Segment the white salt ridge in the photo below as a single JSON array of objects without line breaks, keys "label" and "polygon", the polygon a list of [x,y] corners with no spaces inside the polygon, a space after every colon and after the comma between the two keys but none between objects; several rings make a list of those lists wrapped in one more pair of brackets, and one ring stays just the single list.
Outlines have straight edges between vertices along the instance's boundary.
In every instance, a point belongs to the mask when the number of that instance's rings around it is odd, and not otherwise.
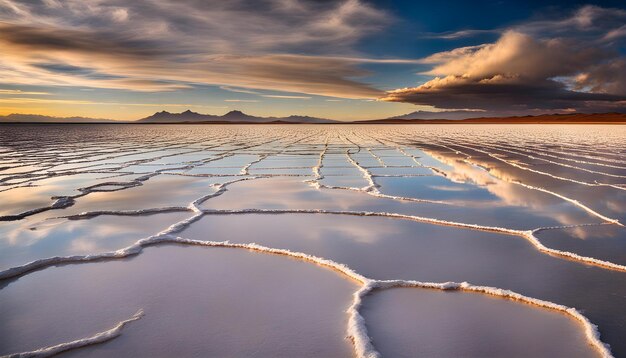
[{"label": "white salt ridge", "polygon": [[328,138],[326,138],[326,140],[323,151],[320,153],[317,165],[312,168],[313,173],[316,181],[324,178],[322,174],[321,175],[320,170],[323,166],[323,160],[328,150]]},{"label": "white salt ridge", "polygon": [[76,340],[71,342],[63,343],[53,346],[41,348],[33,351],[19,353],[2,356],[1,358],[42,358],[49,357],[71,350],[81,348],[87,346],[106,342],[119,336],[126,325],[141,318],[143,315],[143,311],[141,310],[128,319],[120,322],[114,327],[106,331],[100,332],[92,336]]},{"label": "white salt ridge", "polygon": [[368,186],[361,188],[365,191],[372,192],[379,192],[378,187],[379,186],[375,183],[369,170],[363,167],[356,161],[351,157],[349,152],[347,150],[346,155],[346,156],[349,162],[352,164],[363,174],[363,178],[366,179],[369,184]]},{"label": "white salt ridge", "polygon": [[88,219],[94,217],[103,215],[120,216],[131,216],[148,215],[160,213],[175,212],[194,211],[188,207],[178,206],[173,206],[171,207],[149,208],[144,209],[130,210],[103,210],[89,211],[71,215],[55,217],[54,219],[68,219],[72,220],[83,219]]},{"label": "white salt ridge", "polygon": [[238,178],[233,180],[222,183],[216,184],[212,184],[211,187],[213,187],[217,190],[215,192],[203,196],[195,200],[189,204],[188,208],[197,213],[201,212],[201,209],[197,206],[200,205],[208,199],[222,195],[223,193],[227,191],[227,186],[231,184],[243,181],[252,180],[257,179],[257,176],[250,177],[246,177]]},{"label": "white salt ridge", "polygon": [[240,174],[243,175],[249,175],[249,168],[253,165],[260,162],[269,156],[270,155],[260,155],[258,159],[247,164],[241,169]]},{"label": "white salt ridge", "polygon": [[[66,196],[61,197],[57,197],[53,203],[47,206],[31,209],[17,214],[0,216],[0,221],[13,221],[20,220],[28,216],[34,215],[45,211],[65,208],[74,205],[74,197]],[[83,196],[80,194],[76,196]]]},{"label": "white salt ridge", "polygon": [[371,151],[371,149],[367,148],[365,149],[381,164],[383,168],[385,168],[387,167],[386,163],[382,160],[382,158]]}]

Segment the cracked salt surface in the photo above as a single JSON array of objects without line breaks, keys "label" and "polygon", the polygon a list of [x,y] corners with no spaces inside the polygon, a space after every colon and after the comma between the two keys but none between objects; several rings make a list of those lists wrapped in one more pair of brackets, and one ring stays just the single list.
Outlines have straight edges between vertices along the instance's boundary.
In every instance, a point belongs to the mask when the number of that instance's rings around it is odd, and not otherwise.
[{"label": "cracked salt surface", "polygon": [[[585,356],[626,355],[625,326],[623,246],[618,243],[625,216],[625,139],[611,127],[559,127],[499,126],[118,126],[50,126],[45,134],[21,126],[0,126],[0,193],[5,199],[0,216],[2,238],[0,308],[5,334],[0,354],[23,353],[41,357],[62,351],[79,356],[135,356],[142,352],[189,356],[226,355],[295,356],[304,356],[455,355],[472,352],[482,355]],[[455,314],[473,329],[460,331],[440,320],[440,315],[420,315],[420,326],[437,330],[403,332],[405,314],[422,311]],[[450,297],[445,303],[418,299],[431,295]],[[383,319],[391,305],[398,319]],[[229,315],[224,305],[240,308]],[[493,349],[487,352],[477,349],[487,343]],[[74,325],[62,321],[79,315]],[[506,330],[494,330],[493,325],[506,324]],[[530,335],[541,325],[544,334]],[[267,304],[253,311],[256,301]],[[61,195],[45,197],[56,189]],[[430,344],[415,346],[422,338]]]}]

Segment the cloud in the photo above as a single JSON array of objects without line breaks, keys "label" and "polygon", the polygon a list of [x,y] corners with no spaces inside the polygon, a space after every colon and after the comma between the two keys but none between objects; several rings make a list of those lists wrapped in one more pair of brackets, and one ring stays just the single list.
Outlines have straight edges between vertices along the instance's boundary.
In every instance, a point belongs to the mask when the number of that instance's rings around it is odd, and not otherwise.
[{"label": "cloud", "polygon": [[578,90],[585,90],[597,93],[616,93],[626,95],[626,58],[623,58],[594,66],[574,78],[574,88]]},{"label": "cloud", "polygon": [[49,95],[51,94],[47,92],[31,91],[27,91],[8,89],[0,89],[0,95]]},{"label": "cloud", "polygon": [[303,96],[285,95],[262,95],[262,97],[270,98],[287,99],[303,99],[307,100],[312,98],[309,96]]},{"label": "cloud", "polygon": [[370,73],[359,68],[360,63],[381,61],[401,64],[403,60],[362,58],[353,49],[355,44],[366,36],[381,30],[392,20],[389,14],[359,0],[299,1],[294,0],[228,1],[169,0],[135,1],[109,0],[24,1],[4,0],[0,2],[0,46],[3,50],[0,66],[0,73],[5,83],[24,85],[74,86],[145,91],[175,90],[199,84],[217,85],[354,98],[377,98],[383,92],[357,79]]},{"label": "cloud", "polygon": [[220,86],[220,89],[236,93],[242,93],[256,95],[262,97],[268,98],[289,99],[310,99],[313,98],[309,96],[291,95],[266,94],[261,92],[247,89],[243,89],[226,86]]},{"label": "cloud", "polygon": [[420,60],[424,64],[432,65],[431,69],[421,74],[435,77],[418,86],[390,91],[381,99],[385,101],[411,103],[449,109],[466,108],[505,112],[526,112],[552,110],[561,111],[574,109],[584,111],[626,110],[626,58],[620,55],[617,49],[620,45],[615,34],[612,42],[606,42],[606,36],[620,29],[616,17],[626,21],[626,12],[587,6],[576,11],[571,17],[558,21],[546,22],[538,21],[519,25],[503,32],[497,42],[458,48],[434,54]]},{"label": "cloud", "polygon": [[496,34],[501,31],[497,29],[490,30],[470,29],[465,30],[453,31],[440,32],[436,33],[430,32],[424,33],[420,35],[421,38],[430,39],[438,39],[453,40],[487,34]]},{"label": "cloud", "polygon": [[[222,106],[216,106],[192,104],[180,103],[137,103],[115,102],[106,102],[86,100],[64,99],[47,99],[23,97],[12,97],[10,98],[0,98],[0,103],[13,104],[13,105],[34,104],[59,105],[95,105],[118,106],[149,107],[153,107],[157,108],[164,107],[176,107],[221,108],[227,108]],[[26,94],[25,92],[20,94]]]},{"label": "cloud", "polygon": [[249,90],[251,89],[236,88],[229,86],[220,86],[220,89],[225,90],[231,92],[240,93],[253,94],[257,95],[261,95],[261,93],[257,91]]}]

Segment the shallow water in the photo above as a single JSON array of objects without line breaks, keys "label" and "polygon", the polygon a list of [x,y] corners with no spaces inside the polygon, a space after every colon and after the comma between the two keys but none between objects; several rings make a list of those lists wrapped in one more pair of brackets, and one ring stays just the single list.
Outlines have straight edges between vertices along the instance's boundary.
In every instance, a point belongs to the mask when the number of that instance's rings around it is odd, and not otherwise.
[{"label": "shallow water", "polygon": [[[0,125],[0,354],[24,352],[69,342],[67,356],[344,356],[379,353],[386,356],[599,356],[607,352],[586,322],[551,304],[573,307],[598,327],[601,342],[609,343],[614,356],[626,356],[626,245],[623,225],[626,221],[626,130],[619,126],[489,126],[483,125],[363,126],[80,125]],[[386,279],[440,283],[451,281],[515,291],[527,298],[514,300],[496,289],[474,294],[463,288],[450,292],[422,288],[376,289],[364,297],[364,306],[355,308],[359,286],[381,285]],[[107,339],[88,346],[81,339],[93,337],[132,317],[141,308],[144,316],[123,326]],[[356,323],[354,314],[361,314],[365,321]]]},{"label": "shallow water", "polygon": [[[287,258],[278,258],[231,249],[220,249],[163,246],[148,249],[144,254],[128,260],[84,265],[79,270],[69,266],[54,268],[31,274],[28,278],[14,283],[0,293],[0,313],[4,320],[0,328],[0,354],[32,350],[41,346],[72,340],[91,333],[105,330],[142,308],[146,316],[131,325],[120,338],[100,346],[89,347],[75,352],[79,357],[144,356],[168,357],[181,356],[278,356],[287,357],[300,356],[344,357],[351,355],[351,343],[345,339],[344,331],[346,318],[343,314],[357,285],[330,271]],[[47,298],[41,303],[42,293]]]},{"label": "shallow water", "polygon": [[530,307],[479,295],[443,292],[435,290],[419,290],[403,288],[376,292],[367,298],[364,315],[368,323],[369,330],[383,356],[396,357],[556,357],[592,357],[596,354],[584,341],[583,335],[562,314],[537,310]]}]

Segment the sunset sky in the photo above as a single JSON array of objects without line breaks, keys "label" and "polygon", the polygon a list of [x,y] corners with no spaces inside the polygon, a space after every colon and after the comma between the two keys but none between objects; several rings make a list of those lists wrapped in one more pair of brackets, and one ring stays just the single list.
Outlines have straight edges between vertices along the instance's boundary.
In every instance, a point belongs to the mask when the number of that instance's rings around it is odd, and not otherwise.
[{"label": "sunset sky", "polygon": [[626,5],[625,1],[587,2],[563,1],[368,1],[364,0],[326,1],[285,0],[250,1],[148,0],[0,0],[0,115],[19,113],[135,120],[161,110],[181,112],[187,109],[202,113],[222,114],[235,109],[261,116],[307,115],[336,119],[363,119],[382,118],[420,110],[470,109],[485,115],[537,114],[551,112],[626,112]]}]

